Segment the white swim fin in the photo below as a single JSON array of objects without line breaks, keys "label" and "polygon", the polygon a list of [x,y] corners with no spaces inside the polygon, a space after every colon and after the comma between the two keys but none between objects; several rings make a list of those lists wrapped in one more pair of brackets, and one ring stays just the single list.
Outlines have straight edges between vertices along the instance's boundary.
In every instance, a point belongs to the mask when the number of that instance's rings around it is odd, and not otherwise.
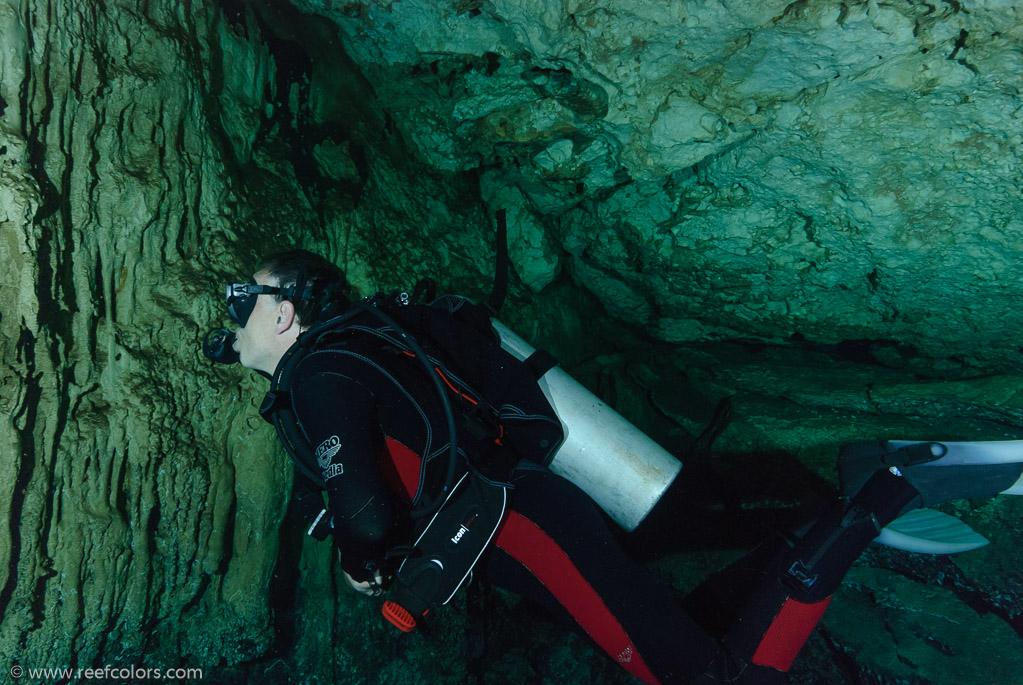
[{"label": "white swim fin", "polygon": [[875,541],[891,547],[913,552],[935,554],[949,554],[973,550],[989,544],[989,540],[958,519],[933,509],[915,509],[905,514],[885,527]]},{"label": "white swim fin", "polygon": [[933,442],[892,440],[885,442],[860,441],[843,446],[839,456],[839,478],[843,495],[852,496],[864,485],[874,472],[886,468],[895,474],[903,477],[920,493],[921,507],[932,507],[953,499],[992,497],[999,494],[1023,495],[1023,441]]}]

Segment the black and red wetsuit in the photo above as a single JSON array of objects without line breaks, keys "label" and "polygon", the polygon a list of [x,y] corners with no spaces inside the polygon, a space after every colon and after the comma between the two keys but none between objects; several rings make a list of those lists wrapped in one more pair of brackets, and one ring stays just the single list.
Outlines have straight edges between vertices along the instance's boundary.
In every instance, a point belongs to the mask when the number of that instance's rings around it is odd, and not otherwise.
[{"label": "black and red wetsuit", "polygon": [[[596,644],[628,671],[646,683],[689,682],[701,676],[711,682],[733,677],[737,662],[745,670],[742,682],[772,682],[785,672],[826,607],[828,598],[850,562],[873,537],[870,531],[859,536],[826,581],[805,592],[786,587],[770,576],[748,615],[726,639],[727,648],[686,614],[670,594],[633,563],[614,540],[594,502],[575,485],[539,466],[554,447],[542,429],[521,439],[517,451],[524,459],[513,473],[509,512],[481,566],[492,584],[535,599],[585,632]],[[313,449],[326,492],[343,569],[357,581],[368,579],[391,548],[407,544],[412,537],[411,504],[421,491],[439,487],[450,440],[435,390],[422,367],[401,351],[383,349],[378,339],[357,335],[306,355],[293,370],[291,381],[292,409],[305,439]],[[457,352],[460,368],[509,363],[491,348],[469,348]],[[543,423],[551,420],[549,412],[511,405],[501,407],[502,421],[527,418]],[[813,557],[813,548],[793,554]],[[826,538],[834,526],[828,523],[822,535]]]},{"label": "black and red wetsuit", "polygon": [[[449,436],[434,387],[419,364],[399,351],[383,351],[377,338],[352,336],[347,342],[309,353],[294,369],[291,381],[293,410],[307,442],[313,447],[326,491],[343,569],[356,580],[364,580],[380,565],[387,550],[407,543],[412,536],[409,506],[421,486],[437,485],[448,452]],[[634,564],[618,546],[592,500],[576,486],[536,464],[546,455],[523,461],[513,473],[509,512],[482,564],[488,580],[495,585],[535,599],[576,624],[624,668],[646,682],[656,682],[669,674],[701,672],[716,648],[716,641],[705,634],[680,610],[669,593]],[[529,416],[543,422],[543,413],[532,408],[503,406],[501,416]],[[492,357],[481,362],[496,364],[499,351],[483,348],[478,352]],[[555,446],[538,442],[536,450]]]}]

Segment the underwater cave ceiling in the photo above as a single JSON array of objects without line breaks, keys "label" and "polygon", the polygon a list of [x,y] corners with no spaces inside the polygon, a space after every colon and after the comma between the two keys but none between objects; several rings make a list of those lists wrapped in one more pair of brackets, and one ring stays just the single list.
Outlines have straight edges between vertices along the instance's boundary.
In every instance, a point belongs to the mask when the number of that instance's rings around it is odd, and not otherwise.
[{"label": "underwater cave ceiling", "polygon": [[987,361],[1019,360],[1019,279],[1014,276],[1023,224],[1020,213],[1023,59],[1019,10],[1014,3],[638,2],[330,2],[294,0],[294,5],[337,22],[347,52],[368,78],[408,150],[435,170],[479,171],[484,202],[511,211],[514,261],[524,283],[538,292],[566,269],[613,315],[670,342],[737,338],[783,341],[794,335],[824,343],[863,339],[897,341],[930,356]]},{"label": "underwater cave ceiling", "polygon": [[[223,321],[222,282],[244,274],[265,250],[298,244],[339,262],[362,292],[404,287],[429,274],[449,290],[483,296],[494,274],[493,212],[507,210],[514,278],[505,318],[657,439],[682,450],[703,430],[718,399],[731,396],[733,417],[711,460],[749,503],[793,503],[802,491],[833,491],[835,446],[862,437],[1005,439],[1023,437],[1019,382],[1023,238],[1023,10],[1009,0],[938,2],[449,0],[342,2],[4,0],[0,10],[0,664],[29,666],[200,665],[222,682],[403,682],[410,663],[439,682],[461,682],[458,648],[391,636],[374,607],[339,590],[328,547],[289,534],[302,526],[286,513],[291,468],[255,412],[264,382],[237,368],[210,368],[197,354],[202,333]],[[939,560],[875,549],[863,556],[796,669],[797,682],[1017,682],[1023,678],[1023,581],[1018,562],[1023,506],[1004,499],[946,506],[993,541],[981,550]],[[495,609],[491,682],[518,682],[557,672],[563,681],[624,682],[587,645],[508,600]],[[672,557],[653,569],[681,589],[730,558],[728,548]],[[437,616],[442,631],[460,629],[460,614]]]}]

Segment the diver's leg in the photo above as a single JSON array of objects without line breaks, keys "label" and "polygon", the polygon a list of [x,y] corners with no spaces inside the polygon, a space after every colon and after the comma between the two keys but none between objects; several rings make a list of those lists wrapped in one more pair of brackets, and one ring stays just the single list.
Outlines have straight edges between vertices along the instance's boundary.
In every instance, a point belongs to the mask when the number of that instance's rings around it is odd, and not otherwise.
[{"label": "diver's leg", "polygon": [[[710,669],[698,682],[734,682],[736,666],[742,674],[740,680],[751,682],[767,681],[786,672],[825,611],[830,598],[853,562],[889,523],[910,510],[958,498],[1023,493],[1023,461],[1018,443],[860,443],[845,446],[838,460],[844,498],[835,503],[828,512],[815,521],[806,533],[775,550],[772,562],[763,566],[723,639],[722,666]],[[734,574],[725,573],[725,586],[734,585]],[[751,565],[744,567],[747,583]]]},{"label": "diver's leg", "polygon": [[920,497],[916,490],[903,479],[887,471],[879,471],[869,478],[852,498],[838,501],[800,538],[789,541],[762,570],[722,642],[724,647],[720,664],[709,670],[699,682],[732,682],[738,672],[744,682],[770,682],[783,676],[823,615],[832,595],[855,560],[887,524],[905,510],[919,505]]},{"label": "diver's leg", "polygon": [[554,474],[532,472],[519,477],[511,511],[489,556],[486,571],[491,583],[542,602],[558,615],[571,620],[620,665],[645,683],[683,682],[703,670],[719,644],[680,608],[670,592],[656,583],[627,557],[615,542],[595,504],[577,487]]},{"label": "diver's leg", "polygon": [[[767,556],[759,549],[735,566],[745,566],[743,602],[721,641],[679,606],[672,595],[636,566],[615,543],[595,505],[577,486],[549,473],[529,473],[518,482],[511,514],[500,532],[486,568],[490,582],[541,602],[562,618],[570,619],[633,675],[648,683],[699,682],[784,683],[787,670],[812,631],[849,566],[888,520],[917,496],[902,480],[884,471],[851,500],[839,502],[799,540],[779,543]],[[734,577],[724,573],[725,582],[736,584]]]},{"label": "diver's leg", "polygon": [[[904,513],[926,503],[938,503],[941,498],[980,493],[975,484],[961,482],[963,473],[959,467],[948,470],[951,483],[939,482],[929,470],[911,480],[901,475],[916,464],[890,469],[886,463],[858,480],[856,487],[844,491],[852,495],[837,502],[800,537],[789,539],[771,556],[772,562],[758,568],[756,579],[720,643],[681,609],[616,547],[593,504],[579,491],[582,501],[557,492],[564,486],[553,487],[536,480],[519,490],[514,506],[520,515],[498,547],[528,568],[588,633],[590,623],[616,621],[627,642],[599,642],[611,656],[639,654],[649,672],[645,680],[664,682],[698,676],[697,683],[783,683],[787,670],[823,615],[831,596],[854,561],[884,527]],[[551,553],[524,532],[535,529],[533,535],[549,538],[577,570],[568,582],[560,568],[550,566]],[[991,472],[994,486],[983,493],[1016,492],[1023,480],[1000,464]],[[576,607],[564,600],[578,594],[572,588],[583,585],[591,587],[591,596]],[[590,619],[587,613],[594,597],[603,603],[603,610],[610,618]],[[986,470],[971,469],[970,474],[985,479]],[[528,552],[537,549],[547,550],[533,559]],[[682,647],[673,661],[670,652]],[[566,587],[553,589],[560,580]]]}]

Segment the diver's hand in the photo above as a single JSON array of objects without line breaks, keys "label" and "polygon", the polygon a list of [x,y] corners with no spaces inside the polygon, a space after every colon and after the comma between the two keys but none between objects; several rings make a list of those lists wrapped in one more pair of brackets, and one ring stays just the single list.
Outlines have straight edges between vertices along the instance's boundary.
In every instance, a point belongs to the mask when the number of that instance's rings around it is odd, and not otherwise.
[{"label": "diver's hand", "polygon": [[379,596],[383,594],[383,577],[378,569],[370,580],[362,581],[356,581],[346,572],[342,571],[349,586],[359,593],[369,596]]}]

